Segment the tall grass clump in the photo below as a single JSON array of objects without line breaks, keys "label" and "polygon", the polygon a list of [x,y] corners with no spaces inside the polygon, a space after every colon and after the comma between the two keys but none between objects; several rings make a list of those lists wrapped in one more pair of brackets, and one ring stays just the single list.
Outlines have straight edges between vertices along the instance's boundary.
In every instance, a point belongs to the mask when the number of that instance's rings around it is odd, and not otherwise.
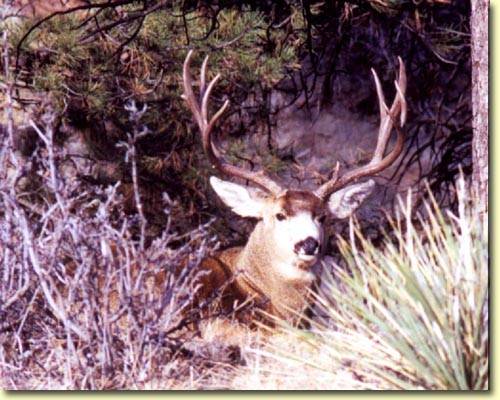
[{"label": "tall grass clump", "polygon": [[[487,219],[476,211],[474,198],[466,186],[462,178],[455,185],[459,207],[455,212],[440,209],[432,196],[419,213],[414,211],[410,200],[401,203],[400,212],[391,223],[391,231],[386,233],[384,243],[377,247],[362,235],[356,224],[352,222],[349,240],[338,239],[345,264],[325,263],[321,287],[317,294],[317,318],[312,321],[312,330],[308,332],[284,328],[281,339],[270,343],[265,349],[256,349],[261,365],[267,360],[289,363],[289,374],[308,374],[310,382],[315,376],[323,379],[322,388],[477,390],[487,390],[489,382],[488,233]],[[284,381],[291,382],[289,375]]]},{"label": "tall grass clump", "polygon": [[[460,179],[455,187],[459,205],[456,213],[446,210],[440,210],[432,196],[422,212],[412,219],[412,208],[409,200],[401,208],[401,214],[392,224],[393,229],[382,248],[376,248],[353,226],[350,241],[341,241],[341,251],[347,262],[347,268],[335,268],[322,297],[322,306],[340,332],[363,333],[388,354],[383,360],[373,357],[372,348],[360,345],[355,341],[330,344],[343,350],[360,366],[361,373],[372,374],[403,389],[415,388],[436,389],[487,389],[489,365],[488,306],[488,235],[486,219],[475,210],[473,198],[466,188],[464,180]],[[328,333],[321,335],[321,339],[328,341]]]}]

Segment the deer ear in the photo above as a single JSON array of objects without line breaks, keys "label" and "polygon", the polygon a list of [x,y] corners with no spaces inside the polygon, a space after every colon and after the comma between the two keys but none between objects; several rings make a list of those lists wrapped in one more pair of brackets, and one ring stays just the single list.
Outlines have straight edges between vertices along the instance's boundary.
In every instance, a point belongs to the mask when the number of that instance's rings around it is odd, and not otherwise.
[{"label": "deer ear", "polygon": [[372,179],[362,183],[360,183],[351,185],[339,190],[331,195],[328,201],[328,208],[334,217],[340,219],[348,217],[358,208],[365,199],[373,190],[375,183]]},{"label": "deer ear", "polygon": [[223,180],[212,176],[210,179],[211,186],[224,203],[232,209],[236,213],[244,217],[250,217],[261,218],[264,202],[260,192],[252,190],[244,186]]}]

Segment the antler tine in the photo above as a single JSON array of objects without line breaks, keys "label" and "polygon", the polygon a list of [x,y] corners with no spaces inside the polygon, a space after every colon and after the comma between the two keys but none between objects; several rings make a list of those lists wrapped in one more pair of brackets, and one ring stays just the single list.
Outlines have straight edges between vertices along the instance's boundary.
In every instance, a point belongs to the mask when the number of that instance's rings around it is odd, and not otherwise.
[{"label": "antler tine", "polygon": [[182,97],[187,103],[200,129],[202,129],[203,123],[201,116],[200,109],[198,104],[195,100],[195,98],[192,86],[192,77],[190,71],[190,63],[193,52],[194,51],[190,50],[187,55],[183,65],[183,84],[184,92]]},{"label": "antler tine", "polygon": [[184,63],[183,72],[183,78],[184,92],[183,97],[186,101],[199,127],[202,137],[202,144],[205,152],[213,166],[223,173],[232,176],[238,177],[242,179],[250,181],[266,191],[276,195],[282,192],[282,188],[262,171],[251,171],[226,163],[222,158],[221,153],[212,140],[212,130],[216,122],[224,112],[229,104],[228,99],[224,103],[208,122],[208,105],[212,89],[220,78],[220,74],[217,74],[206,87],[206,71],[208,60],[208,56],[204,59],[200,73],[200,90],[201,104],[196,101],[192,86],[192,77],[190,71],[190,62],[193,51],[190,49]]},{"label": "antler tine", "polygon": [[206,86],[206,70],[208,62],[209,56],[207,55],[204,60],[202,64],[200,76],[200,94],[202,97],[205,92]]},{"label": "antler tine", "polygon": [[381,122],[380,123],[379,134],[376,148],[371,162],[380,162],[382,159],[391,133],[395,118],[400,111],[401,113],[400,126],[403,126],[406,120],[406,102],[404,96],[407,82],[405,69],[401,58],[398,56],[399,64],[400,64],[398,81],[394,81],[397,93],[389,111],[384,96],[378,75],[373,68],[372,71],[376,86],[377,94],[379,99],[380,115]]},{"label": "antler tine", "polygon": [[[398,56],[399,64],[399,73],[398,80],[395,82],[396,94],[393,102],[389,110],[386,104],[381,84],[377,73],[372,68],[372,73],[374,78],[379,105],[380,115],[380,123],[377,144],[372,157],[369,163],[357,169],[350,171],[339,177],[337,173],[327,182],[314,192],[320,198],[326,201],[329,195],[354,181],[363,177],[373,175],[385,169],[395,161],[403,149],[404,137],[402,132],[399,128],[403,126],[406,121],[407,111],[407,104],[405,98],[407,83],[406,71],[402,59]],[[396,126],[397,135],[397,141],[390,153],[384,156],[391,133],[398,114],[400,114],[399,122],[399,126]]]}]

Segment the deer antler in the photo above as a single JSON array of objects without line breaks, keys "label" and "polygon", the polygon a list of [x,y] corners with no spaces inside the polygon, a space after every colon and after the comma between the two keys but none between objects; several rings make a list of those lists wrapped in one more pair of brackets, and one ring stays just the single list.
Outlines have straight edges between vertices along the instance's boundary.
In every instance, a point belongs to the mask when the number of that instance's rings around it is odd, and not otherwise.
[{"label": "deer antler", "polygon": [[208,60],[208,55],[204,60],[201,68],[200,77],[200,96],[201,102],[197,101],[193,92],[192,77],[190,71],[190,63],[193,52],[194,51],[190,50],[185,60],[183,68],[183,78],[184,94],[182,96],[187,103],[199,127],[202,137],[202,144],[205,152],[213,166],[223,173],[250,181],[273,195],[278,195],[282,190],[281,186],[265,174],[263,170],[255,171],[247,170],[234,165],[229,164],[223,160],[219,151],[212,141],[212,129],[229,104],[227,99],[217,112],[208,120],[208,105],[210,94],[217,81],[220,79],[220,74],[216,75],[206,87],[206,71]]},{"label": "deer antler", "polygon": [[[397,81],[395,81],[396,93],[395,97],[390,109],[387,107],[379,78],[374,69],[371,70],[374,77],[379,103],[380,115],[380,122],[379,131],[376,148],[369,163],[359,168],[350,171],[339,177],[339,164],[337,164],[331,179],[325,183],[315,191],[315,195],[325,201],[330,194],[342,188],[348,184],[362,177],[373,175],[385,169],[395,161],[402,151],[404,138],[403,134],[399,128],[403,126],[406,121],[407,111],[407,104],[405,99],[405,95],[407,83],[406,72],[403,62],[399,56],[399,76]],[[399,112],[400,116],[399,127],[396,127],[397,133],[397,142],[389,154],[384,157],[388,141],[390,137],[394,123]]]}]

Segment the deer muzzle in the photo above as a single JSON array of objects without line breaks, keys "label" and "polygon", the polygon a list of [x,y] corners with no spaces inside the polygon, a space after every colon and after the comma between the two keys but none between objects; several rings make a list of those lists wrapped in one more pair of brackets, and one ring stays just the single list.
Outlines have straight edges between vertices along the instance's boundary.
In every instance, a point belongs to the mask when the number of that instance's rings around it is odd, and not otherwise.
[{"label": "deer muzzle", "polygon": [[312,256],[314,256],[318,254],[319,250],[319,242],[315,239],[313,237],[309,237],[295,244],[294,249],[295,253],[299,255]]}]

